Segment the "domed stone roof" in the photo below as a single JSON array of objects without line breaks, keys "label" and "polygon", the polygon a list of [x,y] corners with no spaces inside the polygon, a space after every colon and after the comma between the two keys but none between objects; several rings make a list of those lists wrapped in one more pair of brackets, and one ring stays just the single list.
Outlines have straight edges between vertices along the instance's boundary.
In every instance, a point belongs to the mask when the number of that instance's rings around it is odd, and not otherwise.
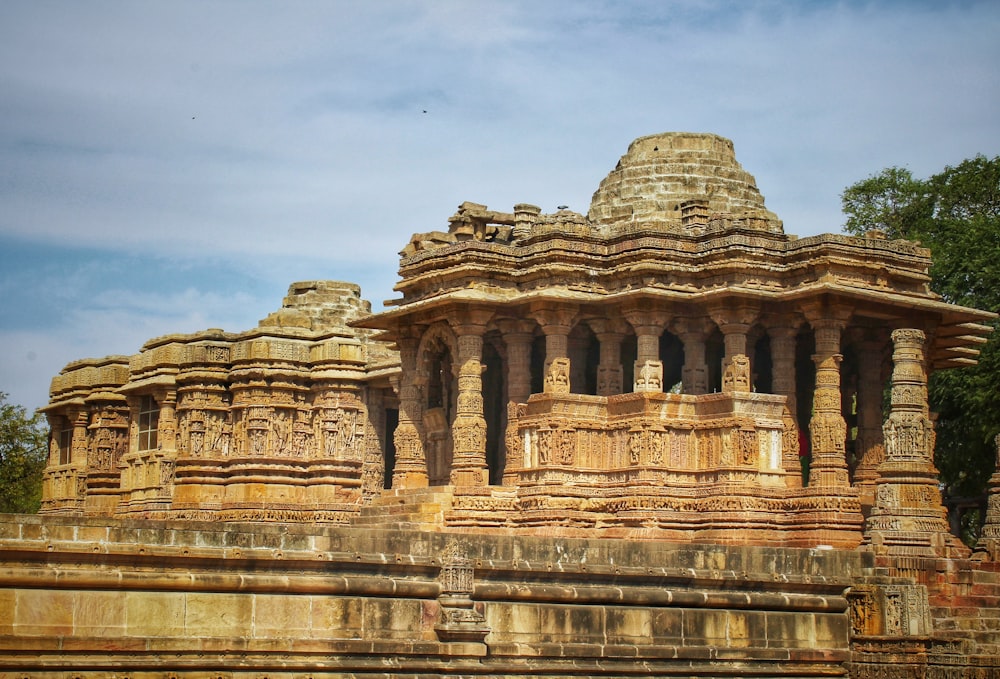
[{"label": "domed stone roof", "polygon": [[775,214],[767,210],[753,176],[744,170],[736,160],[732,141],[717,135],[704,133],[669,132],[639,138],[634,140],[616,167],[601,183],[593,197],[588,216],[595,225],[610,226],[620,223],[649,222],[680,223],[682,206],[693,201],[701,204],[709,214],[725,215],[737,220],[746,218],[766,221],[769,231],[781,232],[781,223]]}]

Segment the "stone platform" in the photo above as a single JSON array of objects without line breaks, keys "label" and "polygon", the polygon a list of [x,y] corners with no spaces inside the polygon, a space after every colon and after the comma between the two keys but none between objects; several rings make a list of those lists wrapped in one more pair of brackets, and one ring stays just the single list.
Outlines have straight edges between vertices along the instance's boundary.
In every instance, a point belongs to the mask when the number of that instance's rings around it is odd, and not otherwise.
[{"label": "stone platform", "polygon": [[850,655],[846,589],[873,567],[870,559],[848,551],[688,546],[606,540],[548,539],[271,524],[265,526],[142,522],[51,517],[0,517],[0,676],[61,677],[129,676],[216,677],[455,676],[718,676],[735,673],[790,677],[839,676]]}]

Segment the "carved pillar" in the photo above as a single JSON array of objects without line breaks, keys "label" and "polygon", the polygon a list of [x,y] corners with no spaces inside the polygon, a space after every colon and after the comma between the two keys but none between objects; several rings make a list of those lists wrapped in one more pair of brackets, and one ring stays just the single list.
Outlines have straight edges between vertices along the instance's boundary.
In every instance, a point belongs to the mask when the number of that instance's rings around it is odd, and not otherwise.
[{"label": "carved pillar", "polygon": [[576,393],[586,393],[586,379],[587,357],[590,335],[581,336],[578,332],[572,332],[568,338],[567,352],[570,359],[571,372],[570,373],[570,380],[571,392]]},{"label": "carved pillar", "polygon": [[83,406],[68,410],[67,417],[72,426],[72,430],[70,463],[82,469],[86,468],[88,464],[89,439],[88,435],[89,417],[89,409]]},{"label": "carved pillar", "polygon": [[812,461],[810,466],[809,485],[821,487],[849,487],[849,481],[845,450],[847,430],[842,411],[840,364],[843,358],[840,352],[841,335],[846,323],[848,313],[837,310],[818,309],[807,315],[814,332],[816,353],[812,356],[816,367],[816,384],[814,394],[813,414],[810,423],[810,435],[812,451]]},{"label": "carved pillar", "polygon": [[882,356],[885,338],[870,335],[858,337],[857,347],[858,351],[857,427],[856,450],[858,461],[854,477],[855,485],[859,490],[863,513],[868,516],[874,503],[874,497],[879,465],[884,461],[885,454],[882,424],[882,402],[883,398],[882,379]]},{"label": "carved pillar", "polygon": [[544,393],[570,393],[570,360],[568,356],[568,338],[576,312],[575,308],[557,307],[545,307],[532,310],[546,337],[546,351],[544,367]]},{"label": "carved pillar", "polygon": [[929,416],[923,348],[926,335],[919,329],[898,329],[891,334],[894,347],[890,413],[884,425],[885,461],[879,466],[874,505],[868,521],[866,538],[877,553],[904,556],[965,557],[969,551],[950,532],[938,485],[938,473],[933,464],[933,425]]},{"label": "carved pillar", "polygon": [[710,315],[723,334],[725,352],[722,364],[723,382],[723,391],[749,391],[753,388],[750,382],[750,367],[747,349],[747,335],[758,313],[758,309],[750,304],[736,304],[710,308]]},{"label": "carved pillar", "polygon": [[796,343],[798,328],[786,320],[787,325],[776,325],[768,328],[768,335],[770,339],[772,366],[772,391],[777,395],[785,396],[787,414],[784,419],[785,429],[783,436],[783,453],[782,466],[788,474],[787,479],[789,487],[802,487],[802,468],[799,456],[800,452],[799,429],[796,416],[797,410],[796,372],[795,367]]},{"label": "carved pillar", "polygon": [[774,394],[786,396],[786,405],[790,413],[794,417],[797,411],[796,375],[795,364],[797,328],[790,325],[785,326],[773,326],[768,328],[768,335],[770,339],[772,366],[772,390]]},{"label": "carved pillar", "polygon": [[682,372],[682,389],[684,394],[708,394],[708,383],[706,361],[706,340],[711,329],[711,321],[707,319],[692,319],[679,319],[674,326],[674,330],[683,343],[685,360]]},{"label": "carved pillar", "polygon": [[634,384],[633,391],[638,392],[663,392],[663,365],[659,355],[659,340],[664,328],[665,322],[663,315],[654,311],[642,310],[630,310],[625,312],[626,318],[635,331],[637,340],[637,351],[634,372]]},{"label": "carved pillar", "polygon": [[422,417],[421,387],[416,364],[420,333],[416,329],[409,332],[401,332],[397,343],[399,350],[401,369],[401,379],[399,393],[398,423],[393,436],[396,455],[392,484],[394,489],[405,488],[424,487],[428,485],[428,479],[425,453],[418,425]]},{"label": "carved pillar", "polygon": [[533,331],[534,323],[529,321],[504,321],[499,324],[507,350],[507,386],[509,402],[522,403],[527,401],[531,393],[531,378],[530,369],[532,344],[534,339]]},{"label": "carved pillar", "polygon": [[452,426],[453,458],[450,480],[454,486],[483,486],[488,484],[488,468],[486,458],[486,422],[484,416],[484,404],[482,392],[482,373],[484,369],[482,362],[483,334],[485,327],[479,324],[468,323],[456,326],[459,365],[457,407],[455,420]]},{"label": "carved pillar", "polygon": [[159,473],[158,493],[162,500],[169,500],[173,492],[177,439],[177,419],[176,415],[177,395],[176,386],[159,388],[154,394],[159,406],[158,435],[158,440],[160,452],[166,455],[158,455],[155,467]]},{"label": "carved pillar", "polygon": [[520,465],[517,451],[520,440],[518,433],[517,404],[525,404],[531,395],[531,355],[534,338],[533,330],[535,326],[534,322],[521,320],[504,320],[497,322],[506,345],[507,363],[507,388],[508,396],[506,429],[504,439],[506,454],[504,458],[503,485],[514,485],[517,476],[507,470]]},{"label": "carved pillar", "polygon": [[988,482],[987,487],[987,508],[985,520],[980,539],[977,545],[977,552],[985,552],[989,558],[995,561],[1000,560],[1000,433],[994,439],[996,454],[996,463],[994,472]]},{"label": "carved pillar", "polygon": [[176,388],[171,387],[158,389],[153,393],[159,407],[158,434],[159,448],[166,451],[175,451],[177,446],[177,420],[176,416],[177,394]]},{"label": "carved pillar", "polygon": [[597,379],[597,395],[604,396],[614,395],[623,393],[623,371],[621,363],[621,346],[625,333],[625,328],[620,320],[602,319],[596,319],[588,322],[600,342],[600,355]]},{"label": "carved pillar", "polygon": [[368,504],[382,492],[384,486],[385,464],[381,442],[384,437],[385,407],[385,396],[382,389],[377,389],[366,385],[362,390],[361,399],[364,406],[363,412],[367,415],[364,428],[365,434],[363,440],[363,462],[361,478],[361,488],[362,504]]}]

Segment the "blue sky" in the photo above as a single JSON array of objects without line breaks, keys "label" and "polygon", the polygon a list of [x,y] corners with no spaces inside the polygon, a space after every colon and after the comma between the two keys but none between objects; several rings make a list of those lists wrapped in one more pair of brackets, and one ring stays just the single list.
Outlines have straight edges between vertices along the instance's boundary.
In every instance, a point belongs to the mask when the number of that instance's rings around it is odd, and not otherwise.
[{"label": "blue sky", "polygon": [[592,193],[635,137],[669,130],[714,132],[734,140],[737,155],[791,235],[838,232],[842,225],[839,194],[849,184],[895,164],[924,177],[976,154],[1000,154],[1000,3],[994,2],[525,1],[405,2],[87,1],[4,0],[0,9],[0,390],[31,409],[45,404],[50,379],[71,359],[137,352],[148,337],[215,327],[246,330],[277,308],[292,281],[324,278],[356,281],[376,309],[393,296],[399,252],[414,232],[444,229],[458,204],[469,199],[503,211],[526,201],[550,211],[563,204],[585,214]]}]

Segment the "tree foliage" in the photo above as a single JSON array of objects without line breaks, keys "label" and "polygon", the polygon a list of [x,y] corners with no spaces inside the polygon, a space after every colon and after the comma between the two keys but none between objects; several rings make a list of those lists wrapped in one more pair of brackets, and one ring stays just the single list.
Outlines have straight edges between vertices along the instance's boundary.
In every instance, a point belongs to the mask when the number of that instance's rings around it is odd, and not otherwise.
[{"label": "tree foliage", "polygon": [[38,511],[41,499],[42,473],[46,464],[48,432],[42,416],[37,413],[30,417],[24,407],[8,403],[6,394],[0,391],[0,513],[33,513]]},{"label": "tree foliage", "polygon": [[[892,167],[847,188],[841,196],[847,220],[844,230],[857,236],[875,228],[889,237],[919,241],[932,252],[931,287],[947,302],[992,311],[1000,310],[1000,156],[990,159],[981,155],[945,169],[925,180],[915,179],[907,169]],[[929,386],[930,407],[938,416],[935,460],[948,496],[980,496],[993,470],[996,457],[994,438],[1000,431],[1000,332],[995,331],[983,347],[976,366],[933,373]]]}]

